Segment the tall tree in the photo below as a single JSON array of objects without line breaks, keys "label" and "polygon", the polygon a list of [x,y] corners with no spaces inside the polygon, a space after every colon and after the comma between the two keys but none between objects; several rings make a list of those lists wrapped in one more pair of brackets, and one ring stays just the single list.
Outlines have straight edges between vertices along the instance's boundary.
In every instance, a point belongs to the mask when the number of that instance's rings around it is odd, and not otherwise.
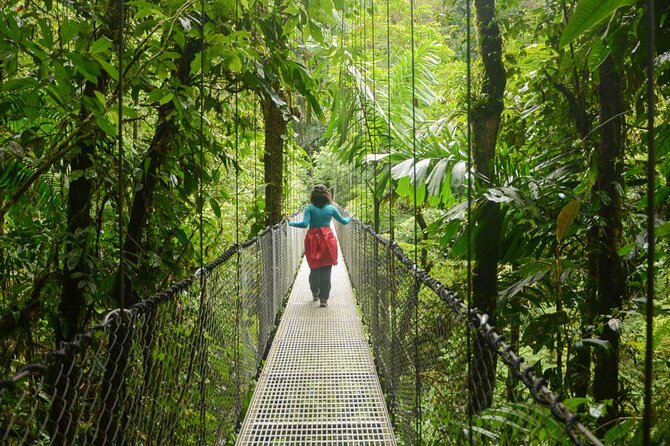
[{"label": "tall tree", "polygon": [[283,190],[283,169],[284,165],[283,161],[284,141],[288,124],[285,116],[285,109],[281,108],[281,103],[277,104],[272,97],[264,97],[262,101],[265,133],[264,162],[264,179],[266,184],[265,193],[266,225],[272,225],[278,223],[282,218]]},{"label": "tall tree", "polygon": [[622,204],[624,185],[623,176],[624,154],[624,124],[622,91],[621,60],[610,54],[600,66],[599,99],[600,106],[599,125],[600,140],[596,151],[597,177],[593,195],[598,198],[598,218],[596,256],[597,309],[601,324],[601,338],[609,343],[609,349],[597,349],[596,354],[593,394],[597,401],[612,400],[614,404],[608,414],[608,418],[614,417],[618,411],[619,397],[619,355],[620,335],[617,325],[618,321],[612,318],[615,309],[620,309],[625,300],[627,283],[619,251],[622,233]]},{"label": "tall tree", "polygon": [[[473,151],[476,174],[485,182],[491,183],[493,179],[493,165],[503,105],[503,99],[506,82],[506,75],[502,59],[502,36],[495,18],[495,0],[475,0],[477,30],[479,41],[479,52],[484,68],[481,90],[474,103],[472,111]],[[486,201],[483,205],[475,233],[474,246],[475,265],[473,271],[473,305],[483,312],[488,314],[490,323],[495,323],[497,288],[497,277],[500,235],[503,217],[500,204],[492,201]],[[496,376],[496,354],[489,348],[482,336],[477,336],[474,341],[474,352],[473,369],[470,375],[470,395],[469,410],[476,413],[490,405]]]},{"label": "tall tree", "polygon": [[[93,262],[92,253],[94,229],[92,225],[91,208],[93,189],[93,180],[90,172],[93,167],[93,158],[96,153],[96,147],[104,142],[105,134],[100,128],[96,128],[90,138],[79,139],[74,155],[70,161],[70,179],[67,200],[67,228],[62,292],[59,307],[60,320],[56,324],[55,334],[57,342],[69,340],[83,328],[86,303],[86,294],[91,292],[87,285],[87,276],[91,273]],[[78,118],[78,126],[92,126],[90,116],[95,116],[101,104],[96,97],[96,93],[105,95],[109,87],[110,77],[108,71],[101,71],[95,80],[88,78],[85,82]],[[103,16],[98,33],[94,33],[92,40],[103,37],[118,43],[121,17],[117,3],[112,0],[103,5]]]},{"label": "tall tree", "polygon": [[[180,124],[178,120],[179,116],[173,100],[158,106],[158,114],[155,125],[155,131],[146,153],[142,158],[140,166],[142,173],[141,182],[134,187],[135,193],[131,207],[130,217],[123,246],[128,265],[136,265],[142,250],[142,234],[147,222],[153,211],[154,192],[157,186],[160,170],[176,137],[179,133]],[[189,87],[192,83],[191,64],[201,44],[201,40],[189,38],[183,46],[176,46],[174,50],[179,56],[170,77],[170,85],[181,89]],[[138,299],[134,292],[131,272],[126,269],[124,288],[124,300],[126,304],[135,303]],[[116,278],[116,282],[112,292],[112,297],[117,298],[120,292],[119,288],[121,279],[119,270]]]}]

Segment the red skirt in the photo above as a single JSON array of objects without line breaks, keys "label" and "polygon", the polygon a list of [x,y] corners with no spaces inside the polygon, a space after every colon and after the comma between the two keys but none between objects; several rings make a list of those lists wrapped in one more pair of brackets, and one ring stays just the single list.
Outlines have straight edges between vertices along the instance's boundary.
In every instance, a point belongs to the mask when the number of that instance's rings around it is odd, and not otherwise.
[{"label": "red skirt", "polygon": [[322,227],[318,228],[310,228],[307,233],[305,239],[305,254],[308,264],[311,269],[319,268],[333,265],[337,265],[338,260],[337,241],[335,236],[330,227]]}]

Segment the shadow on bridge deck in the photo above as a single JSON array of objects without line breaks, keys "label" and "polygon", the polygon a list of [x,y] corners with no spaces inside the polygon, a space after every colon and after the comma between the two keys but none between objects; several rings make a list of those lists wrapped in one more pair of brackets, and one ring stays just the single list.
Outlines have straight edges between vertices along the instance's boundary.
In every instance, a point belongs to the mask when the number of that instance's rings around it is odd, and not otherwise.
[{"label": "shadow on bridge deck", "polygon": [[359,314],[356,307],[349,278],[343,261],[332,269],[332,289],[328,308],[319,308],[318,302],[313,302],[308,283],[309,269],[304,259],[283,316],[237,441],[237,445],[395,445],[396,443],[384,399]]}]

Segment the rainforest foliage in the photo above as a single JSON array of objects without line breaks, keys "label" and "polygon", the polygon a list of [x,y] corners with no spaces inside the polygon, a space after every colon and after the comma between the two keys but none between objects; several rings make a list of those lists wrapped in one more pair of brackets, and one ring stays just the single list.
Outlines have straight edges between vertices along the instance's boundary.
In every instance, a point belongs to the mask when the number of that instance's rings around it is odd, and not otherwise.
[{"label": "rainforest foliage", "polygon": [[[0,371],[6,376],[102,318],[110,309],[142,300],[200,265],[200,244],[207,262],[239,238],[243,241],[301,206],[313,181],[329,184],[338,202],[386,236],[410,249],[416,227],[420,266],[464,295],[466,288],[465,259],[474,260],[473,302],[545,378],[608,442],[627,445],[639,440],[643,385],[647,232],[645,227],[647,128],[644,7],[641,1],[559,0],[473,0],[469,47],[466,3],[454,0],[416,0],[412,11],[410,1],[328,0],[215,0],[202,3],[189,0],[127,0],[122,16],[118,1],[5,0],[0,11]],[[654,58],[656,109],[656,300],[654,306],[654,439],[670,441],[670,245],[670,107],[670,6],[657,0]],[[475,354],[474,367],[496,376],[496,369]],[[468,184],[472,185],[472,212],[468,216]],[[122,247],[126,263],[118,267]],[[468,140],[468,109],[472,118]]]}]

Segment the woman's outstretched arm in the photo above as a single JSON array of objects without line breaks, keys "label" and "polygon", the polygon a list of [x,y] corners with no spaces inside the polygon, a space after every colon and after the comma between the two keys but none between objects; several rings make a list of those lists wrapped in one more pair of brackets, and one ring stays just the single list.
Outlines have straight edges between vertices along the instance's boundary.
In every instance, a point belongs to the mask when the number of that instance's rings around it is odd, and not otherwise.
[{"label": "woman's outstretched arm", "polygon": [[340,223],[345,225],[349,223],[351,223],[350,222],[352,218],[350,217],[343,217],[339,212],[336,207],[333,206],[333,217]]},{"label": "woman's outstretched arm", "polygon": [[311,221],[311,217],[310,208],[308,205],[307,207],[305,207],[304,213],[303,220],[299,222],[292,222],[290,221],[288,222],[289,226],[301,228],[308,228]]}]

